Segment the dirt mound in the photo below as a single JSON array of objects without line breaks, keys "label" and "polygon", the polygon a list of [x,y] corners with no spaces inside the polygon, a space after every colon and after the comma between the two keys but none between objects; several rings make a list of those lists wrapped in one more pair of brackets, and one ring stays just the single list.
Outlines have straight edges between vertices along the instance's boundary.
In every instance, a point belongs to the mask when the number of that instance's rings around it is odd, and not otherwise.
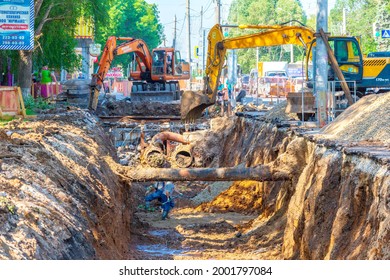
[{"label": "dirt mound", "polygon": [[196,208],[197,211],[212,212],[233,212],[249,214],[258,213],[262,210],[262,195],[261,197],[262,189],[262,184],[258,182],[252,181],[237,181],[239,182],[234,182],[230,188],[224,191],[217,196],[210,202],[204,203]]},{"label": "dirt mound", "polygon": [[220,220],[210,223],[199,223],[187,225],[180,226],[178,227],[179,231],[183,231],[183,230],[187,231],[191,231],[194,233],[205,233],[209,234],[218,233],[224,233],[234,231],[236,230],[236,228],[224,220]]},{"label": "dirt mound", "polygon": [[386,93],[375,95],[369,95],[363,98],[348,108],[341,114],[333,122],[326,126],[321,131],[322,135],[321,136],[329,139],[353,141],[378,141],[390,144],[390,92]]},{"label": "dirt mound", "polygon": [[278,121],[295,120],[299,120],[296,114],[292,114],[288,113],[285,112],[287,105],[287,101],[282,101],[278,104],[277,104],[270,109],[266,114],[265,119],[268,121]]},{"label": "dirt mound", "polygon": [[195,162],[194,167],[208,167],[225,166],[220,164],[220,159],[222,155],[223,145],[225,139],[231,132],[237,119],[236,117],[226,118],[228,117],[218,117],[210,120],[210,129],[205,131],[197,131],[188,134],[189,140],[193,148],[192,152]]},{"label": "dirt mound", "polygon": [[251,102],[252,103],[244,104],[238,104],[235,108],[235,112],[248,112],[261,111],[265,111],[265,112],[269,110],[271,108],[269,108],[263,104],[258,105],[258,106]]},{"label": "dirt mound", "polygon": [[129,240],[130,211],[132,207],[128,195],[124,190],[123,185],[102,158],[108,155],[115,155],[108,138],[93,116],[86,111],[75,109],[50,110],[36,120],[28,122],[14,120],[0,130],[1,139],[0,165],[0,259],[122,259],[127,257]]},{"label": "dirt mound", "polygon": [[168,103],[160,102],[132,102],[129,100],[124,99],[122,100],[116,100],[113,98],[107,98],[97,107],[96,113],[100,116],[124,116],[128,115],[141,116],[180,116],[180,101],[173,101]]},{"label": "dirt mound", "polygon": [[230,187],[232,183],[230,182],[212,182],[204,189],[194,197],[190,200],[194,203],[193,204],[197,206],[203,203],[212,201],[215,197],[217,197],[220,193],[224,191]]}]

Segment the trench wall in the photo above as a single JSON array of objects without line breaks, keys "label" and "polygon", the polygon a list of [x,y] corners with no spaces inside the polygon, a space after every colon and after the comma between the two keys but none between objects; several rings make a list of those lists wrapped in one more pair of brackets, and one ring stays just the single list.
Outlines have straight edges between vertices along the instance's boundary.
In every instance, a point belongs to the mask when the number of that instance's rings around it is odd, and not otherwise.
[{"label": "trench wall", "polygon": [[128,259],[130,238],[131,212],[133,206],[128,190],[103,158],[107,156],[116,156],[108,138],[93,117],[86,112],[69,110],[62,114],[44,115],[45,119],[30,122],[10,123],[8,127],[0,130],[0,152],[1,156],[0,161],[0,259],[42,259],[49,260],[72,259]]},{"label": "trench wall", "polygon": [[272,182],[258,183],[263,186],[256,189],[262,193],[256,195],[262,198],[261,211],[258,219],[268,219],[268,222],[280,226],[281,220],[284,225],[280,231],[283,231],[281,259],[390,259],[390,171],[388,158],[379,160],[369,154],[348,152],[348,147],[317,142],[285,128],[277,128],[274,124],[238,118],[234,122],[231,132],[224,137],[224,151],[220,158],[221,163],[233,165],[244,163],[248,166],[273,162],[277,166],[292,173],[293,177],[291,182]]}]

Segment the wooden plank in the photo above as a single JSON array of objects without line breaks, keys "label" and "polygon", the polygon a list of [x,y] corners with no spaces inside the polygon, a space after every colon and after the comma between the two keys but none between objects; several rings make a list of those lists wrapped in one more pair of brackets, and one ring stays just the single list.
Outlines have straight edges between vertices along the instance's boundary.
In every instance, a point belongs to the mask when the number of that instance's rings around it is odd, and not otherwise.
[{"label": "wooden plank", "polygon": [[21,91],[21,88],[19,87],[17,87],[16,90],[18,94],[19,100],[18,104],[21,106],[21,113],[25,119],[26,115],[26,111],[23,98]]}]

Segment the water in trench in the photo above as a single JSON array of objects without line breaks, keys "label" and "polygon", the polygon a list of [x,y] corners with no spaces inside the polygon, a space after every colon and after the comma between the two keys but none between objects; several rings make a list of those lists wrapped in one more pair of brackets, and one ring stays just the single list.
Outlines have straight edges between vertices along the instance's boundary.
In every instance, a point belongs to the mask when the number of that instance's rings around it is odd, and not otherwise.
[{"label": "water in trench", "polygon": [[155,238],[161,242],[157,244],[138,244],[136,247],[137,250],[141,251],[145,254],[149,255],[151,257],[166,258],[170,256],[177,256],[184,255],[184,253],[188,252],[189,248],[173,248],[170,246],[171,240],[175,239],[179,239],[181,235],[173,230],[171,229],[154,229],[148,231],[148,235]]}]

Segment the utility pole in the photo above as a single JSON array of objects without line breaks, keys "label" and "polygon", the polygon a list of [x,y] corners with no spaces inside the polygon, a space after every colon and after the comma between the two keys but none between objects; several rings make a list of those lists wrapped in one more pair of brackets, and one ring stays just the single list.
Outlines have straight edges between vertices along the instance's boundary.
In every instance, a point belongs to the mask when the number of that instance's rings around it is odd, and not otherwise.
[{"label": "utility pole", "polygon": [[203,43],[202,48],[203,46],[202,55],[202,73],[204,77],[205,75],[205,69],[206,61],[205,63],[206,57],[206,29],[204,29],[203,32]]},{"label": "utility pole", "polygon": [[[316,97],[317,109],[317,118],[319,126],[322,127],[326,125],[327,119],[327,114],[326,109],[327,105],[326,98],[327,93],[328,73],[328,57],[326,47],[324,42],[321,36],[318,36],[317,39],[315,59],[315,66],[314,70],[315,76],[315,84],[314,93]],[[317,13],[316,32],[319,33],[321,28],[326,32],[328,31],[328,0],[317,0]]]},{"label": "utility pole", "polygon": [[175,14],[174,19],[174,30],[173,43],[172,45],[175,50],[176,47],[176,39],[177,33],[176,35],[177,23],[177,18]]},{"label": "utility pole", "polygon": [[[204,36],[202,38],[202,66],[201,73],[203,77],[204,73],[204,58],[203,60],[204,54],[204,44],[205,44],[204,40]],[[199,32],[201,37],[203,34],[202,35],[203,29],[203,6],[201,6],[201,10],[200,14],[201,18],[200,26],[200,30]]]},{"label": "utility pole", "polygon": [[203,26],[203,6],[201,6],[201,10],[200,15],[201,18],[200,21],[201,19],[200,24],[200,34],[202,32]]},{"label": "utility pole", "polygon": [[221,3],[220,1],[222,0],[216,0],[216,23],[219,24],[221,23]]},{"label": "utility pole", "polygon": [[[290,44],[290,63],[294,63],[294,48],[293,44]],[[290,17],[290,26],[292,26],[292,17]]]},{"label": "utility pole", "polygon": [[[187,26],[188,44],[188,60],[190,67],[190,78],[192,73],[191,61],[191,38],[190,17],[190,0],[187,0]],[[190,79],[189,89],[191,89],[191,81]]]}]

